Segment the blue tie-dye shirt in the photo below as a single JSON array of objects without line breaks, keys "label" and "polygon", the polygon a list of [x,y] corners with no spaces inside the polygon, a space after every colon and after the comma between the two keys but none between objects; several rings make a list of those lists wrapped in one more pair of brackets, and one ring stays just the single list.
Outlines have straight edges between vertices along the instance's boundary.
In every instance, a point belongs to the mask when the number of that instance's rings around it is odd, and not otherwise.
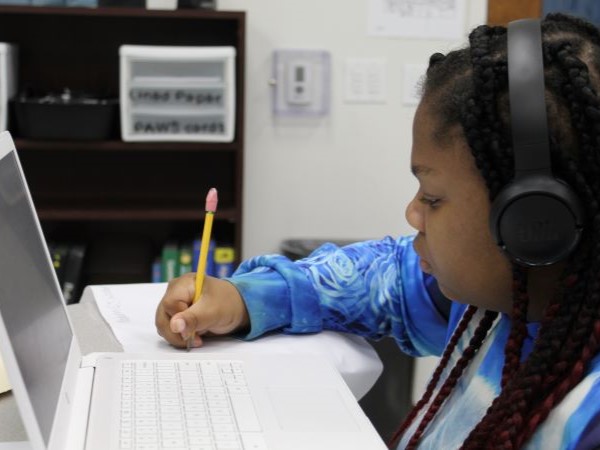
[{"label": "blue tie-dye shirt", "polygon": [[[390,238],[353,244],[342,248],[329,244],[322,246],[305,259],[294,262],[278,254],[256,257],[244,262],[230,280],[237,287],[245,301],[250,315],[251,328],[247,338],[252,339],[270,331],[280,330],[286,333],[311,333],[326,329],[353,333],[372,338],[393,336],[402,350],[414,356],[440,355],[465,310],[465,305],[452,303],[449,320],[442,316],[432,301],[425,285],[425,279],[412,245],[413,237],[395,239]],[[504,357],[504,348],[510,328],[510,318],[501,314],[494,324],[486,340],[457,385],[423,435],[419,448],[433,450],[458,448],[498,394]],[[600,443],[594,431],[586,428],[600,412],[600,357],[595,357],[586,377],[551,413],[526,446],[527,450],[584,450]],[[478,311],[463,335],[447,367],[451,369],[468,343],[483,313]],[[538,324],[528,324],[529,335],[524,344],[523,357],[529,354]],[[403,448],[414,430],[410,427],[398,448]],[[421,420],[418,416],[413,427]]]}]

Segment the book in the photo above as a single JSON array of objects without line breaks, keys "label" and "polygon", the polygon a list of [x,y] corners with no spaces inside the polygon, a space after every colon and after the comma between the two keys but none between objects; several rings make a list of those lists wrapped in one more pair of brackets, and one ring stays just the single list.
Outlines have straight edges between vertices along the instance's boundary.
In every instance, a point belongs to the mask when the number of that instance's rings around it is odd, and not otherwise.
[{"label": "book", "polygon": [[192,266],[193,254],[192,243],[185,243],[180,245],[179,250],[179,276],[180,276],[195,270],[195,267]]},{"label": "book", "polygon": [[162,282],[161,261],[161,257],[156,257],[158,258],[155,258],[152,264],[151,273],[151,279],[152,283],[158,283]]},{"label": "book", "polygon": [[68,246],[62,243],[49,243],[48,247],[52,261],[53,266],[55,270],[58,281],[60,286],[62,286],[64,281],[66,262],[68,254]]},{"label": "book", "polygon": [[177,243],[173,241],[169,241],[165,243],[162,249],[161,260],[161,279],[163,282],[167,282],[179,275],[179,248]]},{"label": "book", "polygon": [[[207,257],[206,270],[206,275],[211,276],[215,276],[214,250],[216,246],[216,242],[211,239],[209,244],[209,248]],[[192,246],[193,250],[192,263],[193,270],[195,271],[198,266],[198,262],[201,244],[201,239],[194,239]]]},{"label": "book", "polygon": [[215,276],[219,278],[224,278],[228,277],[232,275],[235,269],[235,248],[228,246],[217,246],[214,251],[214,260]]},{"label": "book", "polygon": [[85,254],[85,245],[78,243],[76,243],[69,246],[68,247],[66,260],[64,264],[64,268],[63,281],[61,286],[65,302],[69,304],[78,302],[82,288],[82,271]]}]

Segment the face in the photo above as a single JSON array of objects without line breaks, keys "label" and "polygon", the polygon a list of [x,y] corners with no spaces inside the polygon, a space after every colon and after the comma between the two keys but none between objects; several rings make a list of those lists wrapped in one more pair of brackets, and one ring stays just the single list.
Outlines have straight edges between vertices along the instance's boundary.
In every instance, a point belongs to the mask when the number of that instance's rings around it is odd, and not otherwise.
[{"label": "face", "polygon": [[463,135],[455,128],[453,138],[444,140],[442,144],[433,138],[436,127],[435,116],[430,113],[430,106],[422,101],[416,112],[413,125],[413,144],[411,158],[412,171],[419,181],[419,190],[406,209],[408,223],[419,232],[413,245],[421,260],[421,267],[423,271],[434,275],[443,294],[454,300],[491,310],[510,313],[512,303],[512,272],[510,263],[493,240],[488,224],[490,204],[485,183],[476,166]]}]

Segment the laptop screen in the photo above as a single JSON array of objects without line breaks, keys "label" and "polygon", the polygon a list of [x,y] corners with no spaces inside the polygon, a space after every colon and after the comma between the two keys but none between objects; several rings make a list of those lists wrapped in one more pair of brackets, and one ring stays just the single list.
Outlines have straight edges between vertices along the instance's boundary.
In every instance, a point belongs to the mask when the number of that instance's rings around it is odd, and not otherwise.
[{"label": "laptop screen", "polygon": [[36,215],[28,196],[26,186],[17,162],[16,155],[13,150],[0,159],[0,310],[35,414],[45,443],[48,442],[55,414],[71,341],[73,336],[55,279],[54,270],[48,258],[43,237],[38,228]]}]

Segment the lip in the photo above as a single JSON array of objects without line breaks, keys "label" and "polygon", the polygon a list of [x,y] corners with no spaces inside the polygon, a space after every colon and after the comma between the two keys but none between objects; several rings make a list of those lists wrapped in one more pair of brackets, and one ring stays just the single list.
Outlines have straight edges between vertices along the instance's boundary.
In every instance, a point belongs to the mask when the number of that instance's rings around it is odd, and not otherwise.
[{"label": "lip", "polygon": [[432,274],[432,267],[430,263],[425,259],[423,258],[422,253],[418,248],[417,246],[418,244],[416,240],[413,243],[413,247],[419,258],[419,264],[422,271],[429,274]]},{"label": "lip", "polygon": [[419,262],[421,270],[426,273],[428,274],[432,274],[432,268],[430,264],[425,260],[421,258]]}]

